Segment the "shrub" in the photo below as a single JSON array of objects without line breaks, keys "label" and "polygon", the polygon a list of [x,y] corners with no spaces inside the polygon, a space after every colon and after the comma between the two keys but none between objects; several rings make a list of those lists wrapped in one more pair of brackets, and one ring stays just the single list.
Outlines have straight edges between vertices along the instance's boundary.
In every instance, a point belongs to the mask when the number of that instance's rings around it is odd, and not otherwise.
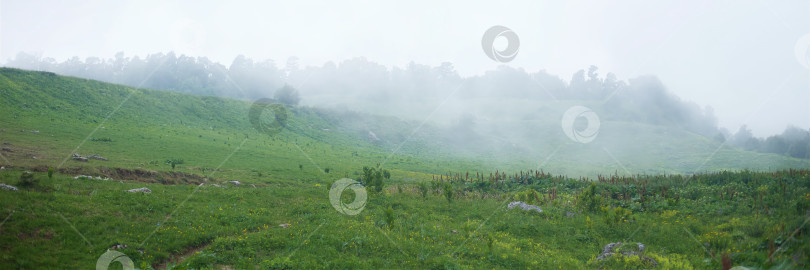
[{"label": "shrub", "polygon": [[616,208],[608,207],[602,207],[601,210],[603,214],[604,220],[608,225],[613,225],[625,222],[629,219],[632,213],[630,210],[625,209],[621,207],[614,207]]},{"label": "shrub", "polygon": [[31,188],[36,187],[39,183],[39,179],[35,178],[33,174],[29,171],[24,171],[21,175],[19,179],[20,180],[19,185],[20,186],[24,188]]},{"label": "shrub", "polygon": [[443,192],[448,202],[448,203],[452,203],[453,199],[453,188],[452,184],[448,183],[445,183],[443,188]]},{"label": "shrub", "polygon": [[516,193],[513,198],[514,200],[519,201],[523,201],[524,203],[531,204],[537,204],[539,201],[539,196],[535,190],[533,189],[529,189],[524,191]]},{"label": "shrub", "polygon": [[580,195],[579,199],[576,203],[576,205],[580,210],[591,212],[595,212],[599,211],[602,204],[602,198],[596,192],[596,185],[592,182],[587,189]]},{"label": "shrub", "polygon": [[423,181],[418,184],[418,186],[420,194],[423,198],[424,199],[426,199],[429,191],[428,187],[425,181]]},{"label": "shrub", "polygon": [[47,173],[49,180],[52,180],[53,178],[54,169],[52,167],[48,169],[48,173]]},{"label": "shrub", "polygon": [[363,176],[361,182],[365,187],[370,187],[372,191],[378,193],[382,191],[384,186],[384,174],[388,171],[379,168],[379,167],[375,168],[371,167],[363,167]]},{"label": "shrub", "polygon": [[166,164],[171,165],[172,169],[174,169],[176,165],[180,164],[184,164],[184,160],[183,159],[175,158],[169,158],[171,159],[167,159]]}]

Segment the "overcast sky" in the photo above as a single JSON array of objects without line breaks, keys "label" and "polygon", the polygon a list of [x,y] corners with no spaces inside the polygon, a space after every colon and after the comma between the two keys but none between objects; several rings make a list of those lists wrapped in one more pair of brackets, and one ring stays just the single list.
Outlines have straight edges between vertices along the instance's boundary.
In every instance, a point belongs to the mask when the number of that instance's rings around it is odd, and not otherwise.
[{"label": "overcast sky", "polygon": [[[520,50],[516,58],[505,64],[532,72],[544,70],[568,80],[575,71],[596,64],[602,74],[613,72],[622,80],[645,74],[657,75],[671,91],[683,99],[714,107],[721,126],[734,132],[745,122],[758,137],[781,132],[788,124],[810,129],[810,70],[802,65],[796,53],[797,42],[810,31],[810,2],[806,1],[519,1],[380,1],[288,1],[254,3],[227,1],[174,1],[170,3],[143,1],[0,1],[0,61],[5,62],[22,50],[62,61],[72,56],[110,58],[121,50],[128,56],[171,51],[181,54],[204,56],[227,65],[240,53],[254,59],[274,59],[282,67],[289,56],[299,57],[299,65],[321,65],[327,61],[337,62],[359,56],[389,66],[406,66],[409,61],[436,66],[442,62],[452,62],[462,76],[480,74],[500,65],[483,54],[481,39],[485,30],[494,25],[502,25],[512,29],[520,37]],[[810,46],[802,45],[799,50],[803,56]],[[497,40],[497,46],[505,46],[504,40]]]}]

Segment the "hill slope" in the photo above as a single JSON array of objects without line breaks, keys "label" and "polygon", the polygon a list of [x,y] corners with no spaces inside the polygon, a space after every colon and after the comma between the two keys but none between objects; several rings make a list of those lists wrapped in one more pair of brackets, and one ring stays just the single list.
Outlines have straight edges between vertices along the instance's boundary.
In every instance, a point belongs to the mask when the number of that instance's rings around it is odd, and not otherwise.
[{"label": "hill slope", "polygon": [[[608,171],[623,174],[652,173],[689,173],[727,169],[773,170],[787,168],[809,168],[810,161],[738,150],[689,132],[671,128],[603,119],[597,139],[588,144],[576,143],[567,138],[560,129],[559,115],[575,103],[521,104],[520,100],[503,100],[503,107],[478,106],[480,115],[495,116],[480,119],[471,127],[452,126],[445,128],[345,111],[305,108],[290,108],[289,124],[284,131],[273,136],[262,134],[252,128],[247,118],[251,102],[131,88],[89,80],[65,77],[47,73],[0,68],[0,128],[4,129],[0,137],[22,151],[3,154],[16,165],[31,167],[42,166],[83,166],[87,164],[66,160],[74,151],[84,155],[99,154],[111,160],[102,164],[108,167],[142,167],[167,171],[167,166],[154,166],[172,158],[184,159],[185,164],[178,170],[199,173],[206,168],[217,168],[225,157],[235,152],[223,169],[239,170],[247,177],[249,171],[262,171],[274,178],[320,177],[322,168],[331,168],[336,175],[354,174],[360,167],[381,163],[391,170],[439,173],[450,171],[472,171],[540,169],[556,174],[593,176]],[[521,119],[497,119],[507,109],[509,115],[526,115]],[[369,141],[369,132],[374,132],[380,141]],[[584,104],[598,112],[601,104]],[[475,107],[475,99],[467,105]],[[23,132],[35,130],[40,133]]]},{"label": "hill slope", "polygon": [[[418,269],[467,268],[521,269],[650,268],[650,258],[662,269],[720,269],[723,253],[736,264],[805,268],[808,264],[806,214],[810,209],[810,170],[697,174],[686,178],[679,175],[600,178],[596,183],[510,168],[550,168],[554,172],[617,174],[646,168],[647,172],[692,170],[705,160],[704,169],[765,166],[806,167],[805,161],[724,148],[700,136],[666,128],[605,120],[598,139],[588,144],[573,143],[561,134],[555,112],[571,104],[524,106],[537,115],[526,120],[492,119],[496,125],[446,129],[363,114],[307,108],[290,108],[287,128],[273,137],[254,130],[248,120],[249,102],[138,89],[38,72],[0,68],[0,139],[3,143],[0,183],[20,186],[20,191],[0,190],[0,269],[60,268],[89,269],[111,249],[124,253],[138,268],[235,268],[306,269],[315,268],[366,269],[409,268]],[[358,215],[346,215],[335,209],[329,187],[343,176],[360,180],[360,168],[380,163],[392,173],[382,192],[368,191],[368,199]],[[600,260],[596,257],[607,244],[641,242],[647,247],[640,257],[629,253]],[[513,199],[541,206],[542,213],[506,208]],[[412,182],[433,179],[432,173],[485,172],[482,178],[442,175],[439,181]],[[108,159],[83,162],[68,158],[72,153],[101,155]],[[349,204],[358,196],[343,191],[339,201]],[[112,177],[114,181],[82,178],[76,174]],[[146,187],[152,193],[130,193],[125,190]],[[165,160],[184,160],[174,170]],[[46,172],[48,167],[59,167],[51,178]],[[500,174],[492,179],[491,168],[500,169]],[[381,140],[368,140],[370,130]],[[638,134],[630,138],[612,134]],[[225,180],[241,180],[240,186]],[[585,104],[598,110],[598,104]]]}]

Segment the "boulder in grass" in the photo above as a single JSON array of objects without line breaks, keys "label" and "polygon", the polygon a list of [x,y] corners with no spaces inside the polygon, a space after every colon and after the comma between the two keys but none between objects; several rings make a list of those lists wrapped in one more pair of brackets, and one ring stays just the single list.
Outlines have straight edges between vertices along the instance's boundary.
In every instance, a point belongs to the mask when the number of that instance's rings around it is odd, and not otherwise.
[{"label": "boulder in grass", "polygon": [[131,189],[127,191],[130,192],[135,193],[140,192],[145,193],[149,193],[153,192],[149,189],[144,187],[143,188]]},{"label": "boulder in grass", "polygon": [[278,225],[283,228],[287,228],[291,226],[291,224],[287,223],[282,224]]},{"label": "boulder in grass", "polygon": [[533,210],[539,212],[537,213],[542,213],[543,211],[539,206],[527,204],[521,201],[514,201],[509,203],[508,208],[508,209],[512,209],[513,208],[518,207],[526,211],[528,211]]},{"label": "boulder in grass", "polygon": [[108,161],[108,159],[101,156],[97,154],[95,154],[93,155],[85,157],[88,159],[93,159],[105,161]]},{"label": "boulder in grass", "polygon": [[87,162],[88,160],[88,158],[82,156],[76,153],[73,153],[72,155],[72,159],[75,160],[82,162]]},{"label": "boulder in grass", "polygon": [[241,182],[239,181],[235,181],[236,180],[232,181],[229,181],[227,182],[236,186],[241,186]]},{"label": "boulder in grass", "polygon": [[16,191],[20,190],[16,187],[12,186],[6,184],[0,183],[0,189],[7,190]]},{"label": "boulder in grass", "polygon": [[655,260],[649,257],[643,255],[646,246],[641,243],[634,243],[636,244],[626,243],[617,242],[615,243],[610,243],[603,247],[601,253],[597,256],[597,260],[601,261],[610,257],[616,254],[620,254],[626,257],[637,256],[641,261],[654,267],[658,264]]}]

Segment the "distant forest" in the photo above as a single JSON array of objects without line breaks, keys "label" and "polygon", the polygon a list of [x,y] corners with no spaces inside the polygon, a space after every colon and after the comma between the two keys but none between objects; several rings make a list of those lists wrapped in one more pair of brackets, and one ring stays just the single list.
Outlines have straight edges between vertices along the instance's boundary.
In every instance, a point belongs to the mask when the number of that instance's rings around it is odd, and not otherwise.
[{"label": "distant forest", "polygon": [[413,63],[404,68],[388,68],[360,57],[336,63],[330,61],[319,67],[312,66],[300,67],[293,56],[281,68],[272,60],[255,61],[242,55],[236,57],[228,67],[204,57],[177,56],[174,52],[151,54],[143,58],[136,56],[130,58],[119,52],[112,58],[89,57],[83,60],[75,56],[61,63],[52,58],[23,53],[8,61],[6,66],[30,70],[37,70],[137,87],[200,95],[209,95],[250,100],[272,96],[278,88],[289,91],[289,85],[297,89],[303,96],[334,95],[347,96],[359,101],[376,102],[419,101],[441,99],[462,86],[463,91],[458,91],[458,98],[515,98],[531,100],[604,100],[605,119],[636,122],[680,128],[699,134],[713,140],[724,142],[747,150],[784,155],[799,158],[810,158],[810,131],[790,126],[781,134],[763,138],[754,137],[747,127],[743,126],[734,134],[718,127],[712,107],[700,108],[697,104],[684,101],[669,92],[660,80],[653,76],[643,76],[625,81],[608,72],[603,78],[595,66],[577,72],[567,81],[543,71],[532,73],[519,69],[503,66],[479,76],[463,77],[458,75],[452,63],[445,62],[435,67]]}]

